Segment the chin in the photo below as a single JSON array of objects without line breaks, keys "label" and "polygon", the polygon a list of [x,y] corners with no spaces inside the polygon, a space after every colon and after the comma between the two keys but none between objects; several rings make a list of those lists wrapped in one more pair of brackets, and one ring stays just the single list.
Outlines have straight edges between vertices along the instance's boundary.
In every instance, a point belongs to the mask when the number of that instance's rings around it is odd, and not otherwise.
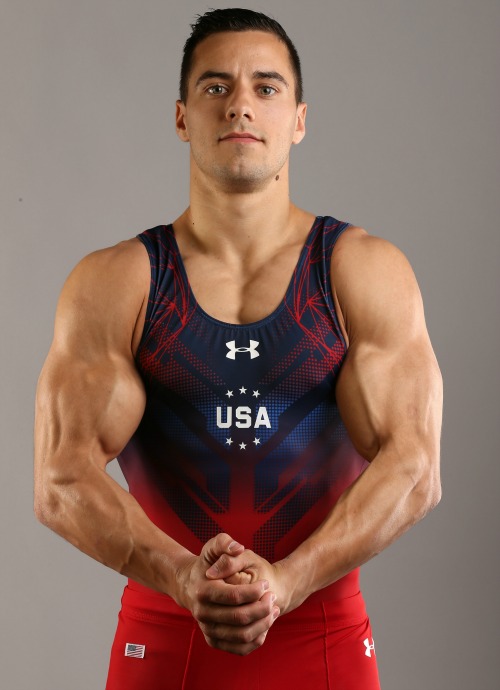
[{"label": "chin", "polygon": [[257,190],[264,187],[276,175],[260,168],[245,169],[237,168],[224,168],[213,171],[217,179],[221,185],[231,190],[245,192],[249,192]]}]

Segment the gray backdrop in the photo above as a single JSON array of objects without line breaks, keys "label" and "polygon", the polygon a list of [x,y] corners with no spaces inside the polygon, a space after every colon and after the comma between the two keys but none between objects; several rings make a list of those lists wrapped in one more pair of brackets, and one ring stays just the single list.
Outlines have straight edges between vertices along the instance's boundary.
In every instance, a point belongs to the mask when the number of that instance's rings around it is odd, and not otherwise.
[{"label": "gray backdrop", "polygon": [[[445,408],[442,449],[444,494],[441,504],[429,517],[364,568],[363,586],[372,620],[383,690],[492,690],[499,687],[498,503],[499,497],[498,340],[499,178],[499,67],[500,3],[496,0],[355,0],[292,2],[270,0],[245,6],[275,14],[295,41],[303,61],[309,133],[292,155],[292,198],[307,210],[348,220],[396,243],[410,258],[423,292],[428,325],[445,380]],[[92,561],[35,521],[32,511],[32,424],[35,381],[50,344],[56,299],[67,273],[84,254],[176,217],[188,200],[188,148],[176,139],[173,117],[181,50],[193,17],[210,6],[194,1],[173,4],[160,0],[2,0],[0,14],[2,229],[1,276],[1,469],[0,528],[2,532],[0,682],[5,690],[87,690],[103,688],[124,578]]]}]

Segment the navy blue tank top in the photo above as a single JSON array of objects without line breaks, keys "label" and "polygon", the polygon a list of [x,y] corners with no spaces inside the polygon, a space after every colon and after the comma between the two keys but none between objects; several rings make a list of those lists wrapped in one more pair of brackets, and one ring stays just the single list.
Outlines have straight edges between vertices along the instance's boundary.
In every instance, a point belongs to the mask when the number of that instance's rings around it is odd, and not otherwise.
[{"label": "navy blue tank top", "polygon": [[158,226],[137,235],[150,254],[151,284],[145,326],[135,359],[147,392],[146,410],[138,429],[118,458],[130,490],[153,522],[173,538],[196,554],[208,539],[223,531],[271,561],[285,557],[320,525],[342,493],[368,465],[354,449],[341,420],[335,397],[335,384],[347,350],[338,322],[331,291],[330,260],[335,241],[350,224],[328,217],[317,217],[309,232],[283,300],[271,314],[256,322],[240,325],[225,323],[210,316],[199,306],[189,284],[171,224]]}]

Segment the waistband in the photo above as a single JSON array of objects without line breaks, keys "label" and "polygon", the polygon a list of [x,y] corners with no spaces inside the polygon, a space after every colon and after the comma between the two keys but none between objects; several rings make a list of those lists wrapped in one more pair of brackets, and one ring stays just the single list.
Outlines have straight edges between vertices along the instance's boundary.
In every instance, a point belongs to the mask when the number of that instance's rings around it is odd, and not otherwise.
[{"label": "waistband", "polygon": [[[329,587],[314,593],[297,608],[277,619],[273,626],[274,630],[297,628],[326,628],[332,630],[362,622],[367,617],[364,599],[359,589],[359,568]],[[175,625],[192,625],[194,621],[190,612],[180,606],[169,596],[150,589],[130,579],[122,595],[122,612],[133,618],[153,623]]]}]

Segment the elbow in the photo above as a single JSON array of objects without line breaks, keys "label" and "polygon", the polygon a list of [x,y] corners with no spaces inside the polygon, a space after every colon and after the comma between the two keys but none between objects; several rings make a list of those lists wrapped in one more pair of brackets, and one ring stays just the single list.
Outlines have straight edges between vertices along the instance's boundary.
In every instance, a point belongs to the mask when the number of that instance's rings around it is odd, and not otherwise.
[{"label": "elbow", "polygon": [[43,464],[35,461],[34,494],[34,513],[37,520],[60,535],[65,531],[71,519],[73,507],[81,501],[82,474],[56,456],[47,454]]},{"label": "elbow", "polygon": [[432,468],[428,468],[421,476],[415,485],[412,494],[414,501],[415,522],[419,521],[434,509],[440,502],[442,495],[442,490],[439,472]]},{"label": "elbow", "polygon": [[423,513],[422,517],[424,517],[429,513],[435,508],[436,508],[440,501],[442,496],[441,487],[433,487],[425,492],[422,508],[423,509]]},{"label": "elbow", "polygon": [[432,488],[429,492],[428,499],[429,509],[428,513],[435,508],[439,503],[442,497],[442,489],[441,482],[439,476],[432,482]]},{"label": "elbow", "polygon": [[57,515],[59,511],[59,505],[60,501],[57,496],[57,493],[49,486],[40,483],[35,485],[34,500],[34,513],[37,520],[42,524],[52,529],[57,521]]},{"label": "elbow", "polygon": [[68,525],[69,514],[68,513],[71,502],[75,500],[78,492],[74,484],[70,487],[66,484],[62,484],[56,481],[52,481],[48,476],[35,481],[34,500],[34,513],[37,520],[42,524],[57,533],[61,535]]}]

